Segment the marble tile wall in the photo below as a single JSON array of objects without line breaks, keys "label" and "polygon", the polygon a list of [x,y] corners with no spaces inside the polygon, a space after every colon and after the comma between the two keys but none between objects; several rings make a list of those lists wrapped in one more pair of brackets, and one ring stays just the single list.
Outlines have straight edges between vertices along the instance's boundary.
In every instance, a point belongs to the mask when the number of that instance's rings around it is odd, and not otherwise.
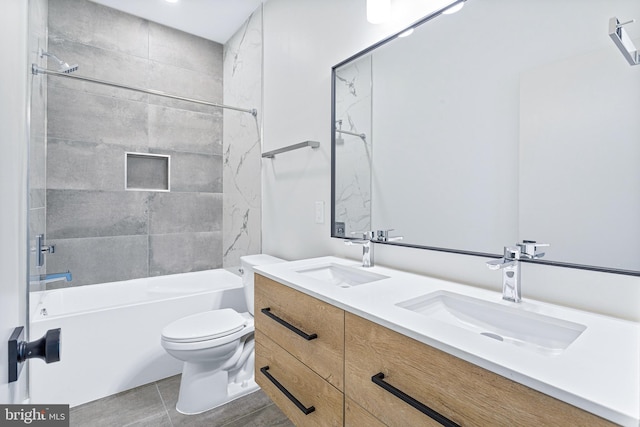
[{"label": "marble tile wall", "polygon": [[[220,109],[68,79],[48,77],[47,138],[47,236],[49,243],[56,245],[56,253],[48,256],[47,271],[51,273],[70,270],[74,276],[71,284],[54,283],[50,287],[91,284],[223,267],[223,113]],[[159,90],[187,97],[223,104],[223,45],[166,27],[84,0],[56,0],[49,2],[49,31],[48,50],[71,64],[79,64],[78,74],[128,85]],[[125,151],[171,155],[171,192],[125,191]]]},{"label": "marble tile wall", "polygon": [[224,96],[226,104],[239,106],[245,108],[256,108],[258,112],[257,118],[245,113],[224,110],[223,176],[223,263],[225,267],[239,266],[240,256],[261,252],[261,147],[262,65],[262,9],[258,8],[232,38],[225,44],[224,55]]}]

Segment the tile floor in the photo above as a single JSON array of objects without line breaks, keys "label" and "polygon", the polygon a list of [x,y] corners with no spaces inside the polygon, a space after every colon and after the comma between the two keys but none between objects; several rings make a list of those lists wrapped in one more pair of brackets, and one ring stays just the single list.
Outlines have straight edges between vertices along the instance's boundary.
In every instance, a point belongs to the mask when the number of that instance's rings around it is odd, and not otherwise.
[{"label": "tile floor", "polygon": [[181,426],[238,427],[277,426],[290,427],[294,426],[261,390],[217,408],[201,414],[188,416],[178,413],[174,407],[177,401],[180,379],[179,375],[72,408],[70,412],[70,426],[75,427],[173,427]]}]

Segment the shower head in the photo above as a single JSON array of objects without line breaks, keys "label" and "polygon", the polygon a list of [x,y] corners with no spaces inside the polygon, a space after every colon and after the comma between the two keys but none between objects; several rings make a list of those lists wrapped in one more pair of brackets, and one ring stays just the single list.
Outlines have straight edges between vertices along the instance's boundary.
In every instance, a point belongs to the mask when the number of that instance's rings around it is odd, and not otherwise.
[{"label": "shower head", "polygon": [[78,69],[78,65],[77,64],[71,65],[59,59],[58,57],[51,53],[46,52],[42,50],[41,50],[40,54],[40,58],[46,56],[52,58],[56,61],[58,62],[58,72],[69,74],[77,70]]},{"label": "shower head", "polygon": [[78,68],[78,64],[70,65],[67,63],[62,63],[57,71],[69,74],[75,72]]}]

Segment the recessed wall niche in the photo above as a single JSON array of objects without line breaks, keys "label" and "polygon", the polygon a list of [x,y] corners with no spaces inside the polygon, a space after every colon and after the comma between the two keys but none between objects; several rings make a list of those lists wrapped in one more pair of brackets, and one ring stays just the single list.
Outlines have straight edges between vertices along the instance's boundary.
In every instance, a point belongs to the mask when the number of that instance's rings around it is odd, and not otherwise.
[{"label": "recessed wall niche", "polygon": [[170,191],[170,156],[144,153],[135,153],[127,152],[125,155],[125,189],[135,191]]}]

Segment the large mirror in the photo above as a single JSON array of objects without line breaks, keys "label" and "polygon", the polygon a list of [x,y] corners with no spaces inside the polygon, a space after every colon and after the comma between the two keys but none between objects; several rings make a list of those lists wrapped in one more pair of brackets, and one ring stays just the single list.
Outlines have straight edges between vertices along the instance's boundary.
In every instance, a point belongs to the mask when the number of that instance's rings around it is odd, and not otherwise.
[{"label": "large mirror", "polygon": [[[400,244],[464,253],[500,256],[503,247],[525,239],[551,244],[540,262],[640,276],[640,65],[631,65],[609,33],[610,19],[615,16],[621,23],[640,18],[640,0],[467,0],[462,10],[454,14],[435,14],[422,20],[409,37],[392,37],[333,67],[333,187],[332,236],[344,238],[363,230],[392,229],[404,238]],[[634,45],[640,48],[640,21],[621,27]]]}]

